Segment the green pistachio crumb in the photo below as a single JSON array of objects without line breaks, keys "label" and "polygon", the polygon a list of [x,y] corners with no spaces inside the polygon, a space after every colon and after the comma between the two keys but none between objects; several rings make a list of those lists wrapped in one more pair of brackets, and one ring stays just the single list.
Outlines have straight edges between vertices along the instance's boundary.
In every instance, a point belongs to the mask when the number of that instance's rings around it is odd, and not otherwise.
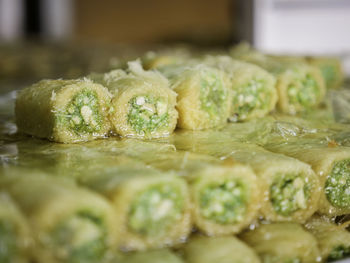
[{"label": "green pistachio crumb", "polygon": [[105,227],[101,218],[88,211],[81,211],[74,216],[70,217],[57,226],[53,231],[53,244],[55,247],[56,257],[64,262],[71,263],[77,263],[84,262],[88,263],[99,262],[105,257],[107,251],[106,238],[107,233]]},{"label": "green pistachio crumb", "polygon": [[164,101],[148,96],[139,96],[132,98],[129,102],[128,122],[138,134],[145,134],[159,130],[164,129],[168,127],[169,117],[167,105]]},{"label": "green pistachio crumb", "polygon": [[297,104],[302,106],[306,108],[309,108],[314,106],[317,104],[320,93],[318,85],[314,78],[309,74],[307,74],[306,77],[296,80],[288,86],[287,91],[288,97],[291,104]]},{"label": "green pistachio crumb", "polygon": [[342,208],[349,207],[350,203],[350,160],[346,159],[335,163],[326,181],[325,188],[325,192],[328,200],[333,206]]},{"label": "green pistachio crumb", "polygon": [[290,216],[294,212],[300,209],[306,209],[310,193],[310,188],[303,177],[299,175],[283,175],[277,174],[274,180],[270,187],[270,199],[275,212],[284,216]]},{"label": "green pistachio crumb", "polygon": [[245,119],[253,110],[258,109],[266,109],[270,103],[270,97],[266,95],[265,84],[264,80],[259,80],[253,79],[247,83],[233,90],[233,106],[234,112],[238,115],[240,119]]},{"label": "green pistachio crumb", "polygon": [[84,89],[74,96],[70,102],[66,107],[66,112],[57,114],[58,120],[71,130],[78,134],[83,133],[91,133],[100,131],[102,127],[102,121],[100,111],[100,107],[97,95],[95,91],[87,89]]},{"label": "green pistachio crumb", "polygon": [[236,180],[226,180],[223,182],[212,183],[204,187],[200,192],[200,207],[202,216],[217,223],[224,224],[229,224],[239,222],[243,220],[246,210],[247,200],[247,186],[243,182]]},{"label": "green pistachio crumb", "polygon": [[327,261],[328,262],[330,262],[338,260],[344,258],[348,256],[350,256],[350,247],[346,247],[342,245],[341,245],[332,249],[332,250],[328,256]]},{"label": "green pistachio crumb", "polygon": [[161,235],[178,220],[181,218],[183,212],[184,202],[181,191],[178,187],[166,184],[158,184],[153,186],[152,186],[138,194],[132,203],[128,216],[128,225],[130,229],[142,235],[155,236]]}]

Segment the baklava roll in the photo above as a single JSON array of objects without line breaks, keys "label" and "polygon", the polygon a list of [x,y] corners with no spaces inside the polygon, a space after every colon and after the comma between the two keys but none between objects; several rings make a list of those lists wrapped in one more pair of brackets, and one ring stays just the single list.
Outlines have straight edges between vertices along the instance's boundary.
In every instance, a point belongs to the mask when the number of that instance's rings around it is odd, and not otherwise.
[{"label": "baklava roll", "polygon": [[230,141],[230,137],[221,132],[209,131],[195,132],[187,132],[179,133],[173,136],[174,144],[177,149],[185,150],[203,154],[208,154],[224,160],[231,158],[241,163],[252,167],[259,180],[259,187],[263,194],[263,198],[260,199],[261,205],[260,213],[268,220],[273,221],[289,221],[304,222],[317,210],[319,198],[321,190],[319,179],[313,171],[310,166],[296,159],[267,151],[262,148],[252,144],[246,143],[242,143]]},{"label": "baklava roll", "polygon": [[4,192],[0,192],[0,262],[7,263],[15,262],[16,263],[26,263],[30,262],[30,251],[33,241],[31,235],[29,226],[27,220],[10,196]]},{"label": "baklava roll", "polygon": [[350,213],[350,193],[349,189],[350,185],[350,148],[339,146],[336,144],[328,144],[308,143],[305,139],[300,142],[296,141],[282,144],[278,143],[274,143],[266,144],[264,147],[272,151],[291,156],[309,164],[318,176],[321,184],[321,194],[318,206],[318,211],[323,214],[332,215],[340,215]]},{"label": "baklava roll", "polygon": [[350,234],[346,227],[348,224],[347,222],[342,225],[337,225],[330,219],[324,217],[314,216],[307,222],[306,227],[316,238],[321,252],[322,259],[327,262],[336,261],[349,256],[350,254]]},{"label": "baklava roll", "polygon": [[303,61],[288,61],[285,59],[280,59],[259,53],[259,52],[248,47],[244,48],[241,46],[231,49],[231,54],[234,58],[243,60],[257,65],[265,69],[276,76],[277,82],[276,86],[278,94],[277,108],[283,113],[294,114],[312,109],[318,106],[323,101],[326,90],[324,80],[320,71],[317,67],[314,67]]},{"label": "baklava roll", "polygon": [[308,62],[312,65],[320,69],[320,70],[325,81],[325,82],[327,89],[336,89],[340,88],[343,83],[344,79],[344,74],[341,61],[338,58],[334,57],[308,57]]},{"label": "baklava roll", "polygon": [[27,134],[41,138],[46,138],[55,142],[72,143],[82,141],[86,141],[101,137],[106,137],[111,127],[108,115],[110,108],[111,95],[106,88],[87,79],[81,80],[43,80],[19,92],[17,97],[15,110],[16,114],[16,123],[19,131]]},{"label": "baklava roll", "polygon": [[189,186],[192,219],[196,228],[206,235],[227,235],[239,232],[250,224],[257,216],[260,206],[260,202],[262,198],[257,178],[251,168],[230,160],[225,161],[224,163],[217,159],[209,156],[180,151],[176,151],[175,145],[150,142],[144,142],[128,139],[113,145],[113,154],[124,154],[162,171],[175,172],[181,179],[185,179]]},{"label": "baklava roll", "polygon": [[150,250],[141,252],[137,252],[124,254],[118,262],[123,263],[184,263],[184,262],[180,257],[170,250],[168,249],[162,249],[158,250]]},{"label": "baklava roll", "polygon": [[93,74],[88,77],[93,80],[106,86],[113,95],[112,104],[113,109],[110,114],[110,119],[116,133],[122,136],[142,138],[147,138],[147,139],[167,136],[172,133],[176,126],[178,114],[175,108],[176,102],[176,93],[170,89],[168,80],[159,73],[154,71],[144,71],[138,61],[128,62],[129,68],[127,72],[120,70],[115,70],[105,74]]},{"label": "baklava roll", "polygon": [[279,263],[283,262],[290,263],[298,262],[307,263],[311,263],[320,262],[321,258],[316,238],[310,233],[305,230],[301,225],[294,223],[273,223],[269,224],[262,224],[253,230],[245,232],[240,236],[249,246],[253,248],[260,257],[263,263]]},{"label": "baklava roll", "polygon": [[170,81],[171,87],[177,94],[177,109],[179,114],[179,118],[177,126],[185,129],[198,130],[223,126],[227,121],[230,114],[231,100],[230,85],[228,77],[223,71],[201,64],[194,66],[186,66],[186,65],[166,67],[160,68],[160,70]]},{"label": "baklava roll", "polygon": [[171,246],[183,242],[187,237],[191,231],[192,225],[190,213],[190,199],[187,184],[184,179],[173,174],[161,172],[138,163],[127,161],[123,164],[101,167],[94,171],[91,169],[77,180],[80,183],[108,197],[111,201],[118,216],[115,223],[121,230],[121,235],[122,239],[120,245],[123,250],[141,250]]},{"label": "baklava roll", "polygon": [[27,174],[24,170],[21,176],[18,171],[14,174],[4,176],[0,178],[0,187],[9,192],[20,208],[28,219],[36,244],[33,254],[36,263],[65,263],[78,262],[95,263],[107,262],[111,259],[112,253],[118,247],[117,243],[120,236],[118,230],[119,226],[115,222],[116,216],[112,207],[105,199],[94,193],[78,187],[70,181],[44,175],[40,174]]},{"label": "baklava roll", "polygon": [[186,262],[191,263],[214,263],[212,262],[229,263],[235,262],[244,263],[260,263],[259,258],[252,248],[237,238],[233,236],[225,237],[205,237],[197,236],[189,240],[190,241],[183,247],[184,256]]},{"label": "baklava roll", "polygon": [[274,109],[276,105],[277,99],[276,81],[274,76],[263,69],[253,64],[235,60],[227,56],[215,56],[211,57],[207,57],[203,60],[210,65],[217,67],[227,73],[230,78],[231,84],[231,90],[232,94],[230,120],[233,121],[243,121],[262,117],[266,115]]},{"label": "baklava roll", "polygon": [[145,54],[142,58],[142,63],[144,68],[147,69],[155,69],[170,65],[177,65],[182,64],[188,61],[191,57],[190,50],[185,48],[176,48],[172,49],[166,49],[158,51],[150,51],[146,53]]}]

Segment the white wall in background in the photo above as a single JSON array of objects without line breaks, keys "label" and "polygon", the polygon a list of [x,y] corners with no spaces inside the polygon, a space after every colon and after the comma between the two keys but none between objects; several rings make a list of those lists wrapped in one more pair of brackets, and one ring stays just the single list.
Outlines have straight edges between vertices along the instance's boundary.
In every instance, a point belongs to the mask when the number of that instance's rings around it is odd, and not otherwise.
[{"label": "white wall in background", "polygon": [[11,41],[19,39],[23,34],[23,30],[22,26],[23,22],[23,0],[0,0],[0,41]]},{"label": "white wall in background", "polygon": [[254,43],[257,48],[270,52],[280,53],[321,54],[337,54],[350,53],[350,0],[254,0]]},{"label": "white wall in background", "polygon": [[52,40],[64,40],[70,37],[72,33],[73,27],[73,0],[43,0],[42,3],[42,11],[43,9],[42,15],[43,37]]}]

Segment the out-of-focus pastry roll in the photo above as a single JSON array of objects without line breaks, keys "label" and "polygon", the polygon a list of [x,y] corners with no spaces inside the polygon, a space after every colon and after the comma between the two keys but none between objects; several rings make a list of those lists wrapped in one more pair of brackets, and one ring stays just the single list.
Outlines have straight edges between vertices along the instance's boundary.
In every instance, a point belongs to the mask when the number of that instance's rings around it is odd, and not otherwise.
[{"label": "out-of-focus pastry roll", "polygon": [[328,262],[333,261],[339,260],[346,257],[350,255],[350,232],[346,229],[347,223],[340,225],[335,224],[331,219],[323,217],[314,216],[307,222],[306,227],[316,238],[320,249],[323,260]]},{"label": "out-of-focus pastry roll", "polygon": [[250,246],[251,246],[260,257],[263,263],[299,262],[308,263],[313,263],[321,261],[320,253],[316,238],[310,233],[305,230],[301,225],[294,223],[272,223],[270,224],[262,224],[255,229],[244,233],[240,237]]},{"label": "out-of-focus pastry roll", "polygon": [[111,205],[103,197],[85,189],[78,187],[72,182],[67,179],[51,177],[41,174],[34,174],[24,171],[16,171],[12,174],[0,177],[0,188],[7,191],[16,202],[23,213],[27,217],[36,245],[32,254],[36,261],[40,263],[45,263],[49,262],[58,263],[82,262],[93,263],[109,262],[111,258],[113,251],[117,249],[118,239],[120,239],[119,226],[115,223],[116,215]]},{"label": "out-of-focus pastry roll", "polygon": [[277,100],[276,80],[274,76],[265,70],[253,64],[248,63],[232,59],[231,57],[225,56],[209,56],[204,59],[204,62],[216,67],[226,72],[230,78],[232,95],[231,102],[231,108],[230,119],[233,121],[241,121],[248,120],[265,116],[275,108]]},{"label": "out-of-focus pastry roll", "polygon": [[4,192],[0,192],[0,262],[9,263],[13,262],[20,263],[25,263],[30,262],[30,249],[32,248],[33,242],[29,226],[27,220],[10,196]]},{"label": "out-of-focus pastry roll", "polygon": [[276,86],[278,94],[278,101],[277,103],[278,109],[284,113],[294,114],[315,108],[323,101],[326,89],[325,83],[320,70],[316,67],[314,67],[303,61],[295,61],[284,59],[280,59],[260,53],[249,46],[245,45],[239,45],[231,49],[231,54],[234,58],[246,61],[257,65],[265,69],[276,76],[277,82]]},{"label": "out-of-focus pastry roll", "polygon": [[189,240],[183,249],[186,262],[191,263],[210,263],[214,262],[227,263],[235,262],[244,263],[258,263],[260,262],[259,258],[252,248],[237,238],[233,236],[227,237],[202,237],[198,236]]}]

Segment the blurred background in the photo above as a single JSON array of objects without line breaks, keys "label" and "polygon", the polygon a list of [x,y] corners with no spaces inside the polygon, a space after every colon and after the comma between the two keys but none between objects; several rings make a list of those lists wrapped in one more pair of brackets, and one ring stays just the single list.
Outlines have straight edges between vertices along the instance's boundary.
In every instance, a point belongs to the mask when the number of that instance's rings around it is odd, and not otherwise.
[{"label": "blurred background", "polygon": [[104,71],[116,66],[123,59],[133,59],[148,50],[154,50],[166,46],[190,45],[200,49],[224,49],[243,40],[250,42],[258,49],[268,53],[308,55],[336,55],[343,59],[345,70],[349,75],[350,71],[349,55],[350,51],[350,0],[175,0],[124,0],[0,0],[0,81],[26,80],[31,81],[43,78],[75,78],[93,71]]}]

